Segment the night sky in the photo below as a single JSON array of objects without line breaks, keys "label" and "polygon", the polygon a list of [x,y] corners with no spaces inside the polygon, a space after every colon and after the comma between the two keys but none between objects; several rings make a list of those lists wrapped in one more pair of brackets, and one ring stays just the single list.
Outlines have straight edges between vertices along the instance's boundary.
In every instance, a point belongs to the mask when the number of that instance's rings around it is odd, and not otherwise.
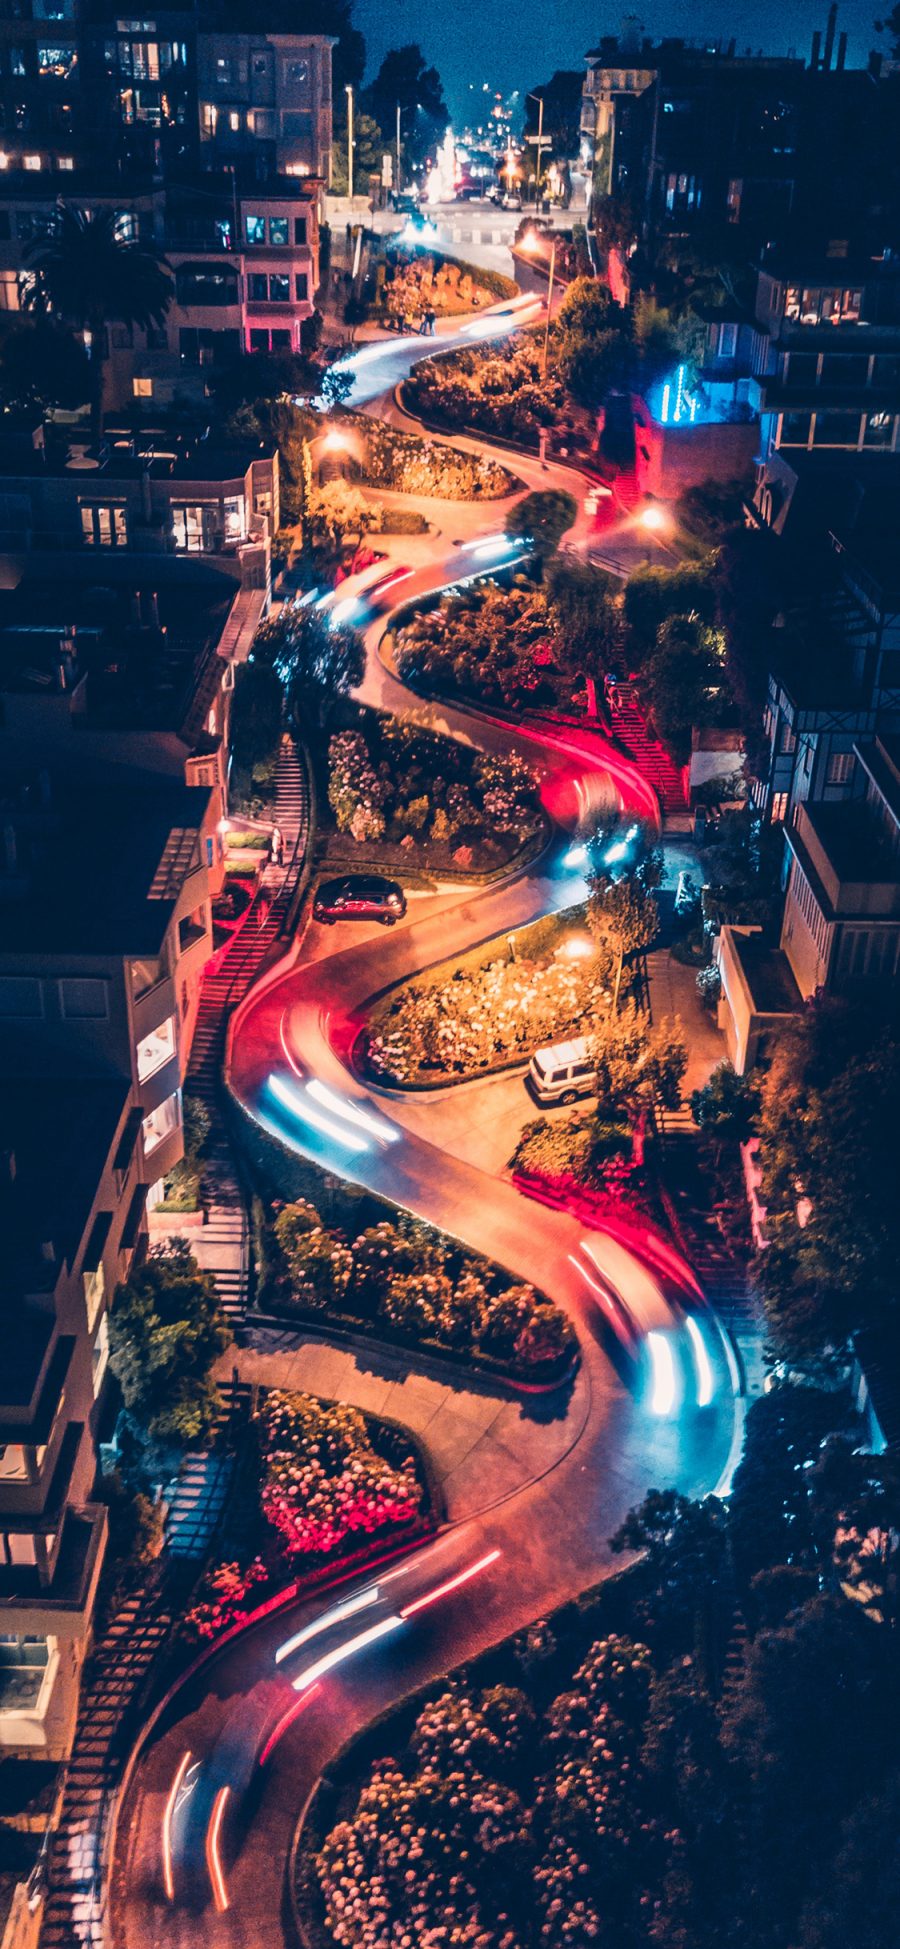
[{"label": "night sky", "polygon": [[[486,82],[505,93],[547,79],[555,68],[580,68],[584,54],[605,33],[616,32],[626,7],[599,7],[590,0],[356,0],[353,17],[368,41],[368,76],[373,75],[386,49],[414,40],[421,44],[427,60],[439,67],[452,115],[463,123],[473,100],[467,84]],[[754,0],[754,4],[726,5],[724,0],[700,0],[690,9],[660,0],[639,13],[648,34],[680,34],[689,39],[735,37],[739,50],[808,54],[813,29],[826,27],[828,0]],[[849,62],[864,66],[870,47],[885,44],[874,32],[873,20],[893,5],[887,0],[846,0],[839,8],[838,25],[849,33]]]}]

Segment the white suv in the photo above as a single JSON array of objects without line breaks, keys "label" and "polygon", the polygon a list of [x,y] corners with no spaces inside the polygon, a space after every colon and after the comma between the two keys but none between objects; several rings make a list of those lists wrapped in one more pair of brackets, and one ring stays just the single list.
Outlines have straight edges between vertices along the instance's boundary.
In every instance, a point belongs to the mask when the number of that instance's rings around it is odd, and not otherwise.
[{"label": "white suv", "polygon": [[580,1097],[594,1094],[596,1090],[596,1075],[594,1065],[590,1058],[588,1037],[581,1037],[536,1051],[531,1059],[526,1079],[527,1085],[540,1104],[570,1104]]}]

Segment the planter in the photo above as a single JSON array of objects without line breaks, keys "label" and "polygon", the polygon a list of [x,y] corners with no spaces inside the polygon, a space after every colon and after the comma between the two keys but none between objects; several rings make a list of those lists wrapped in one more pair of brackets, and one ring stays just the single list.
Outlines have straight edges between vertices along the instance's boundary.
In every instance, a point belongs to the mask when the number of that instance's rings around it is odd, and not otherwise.
[{"label": "planter", "polygon": [[192,1211],[179,1211],[173,1207],[166,1207],[147,1211],[148,1229],[150,1233],[193,1232],[201,1230],[206,1223],[206,1212],[202,1207]]},{"label": "planter", "polygon": [[388,1350],[413,1356],[417,1368],[423,1372],[435,1371],[437,1378],[454,1380],[463,1386],[471,1386],[474,1380],[489,1381],[523,1395],[552,1393],[573,1379],[580,1363],[580,1351],[568,1350],[553,1363],[546,1363],[538,1378],[533,1380],[522,1377],[509,1368],[471,1350],[464,1358],[457,1350],[436,1341],[406,1335],[386,1323],[376,1332],[367,1332],[364,1323],[349,1315],[329,1315],[326,1322],[321,1313],[299,1309],[270,1312],[260,1308],[253,1316],[262,1324],[282,1326],[290,1324],[331,1342],[351,1346],[373,1356]]}]

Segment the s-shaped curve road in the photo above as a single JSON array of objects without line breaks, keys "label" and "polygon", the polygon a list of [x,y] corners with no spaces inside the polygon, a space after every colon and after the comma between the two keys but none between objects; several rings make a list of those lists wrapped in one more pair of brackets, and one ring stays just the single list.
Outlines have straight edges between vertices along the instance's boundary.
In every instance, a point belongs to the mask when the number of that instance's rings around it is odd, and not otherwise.
[{"label": "s-shaped curve road", "polygon": [[[386,619],[374,615],[366,628],[367,668],[360,695],[385,708],[404,709],[483,748],[521,751],[538,769],[554,835],[540,858],[502,883],[480,891],[460,889],[412,901],[407,919],[391,931],[309,928],[283,967],[246,1004],[235,1025],[229,1082],[239,1101],[286,1144],[430,1220],[550,1292],[576,1320],[583,1356],[565,1443],[554,1462],[505,1497],[486,1479],[466,1518],[387,1572],[353,1578],[335,1594],[304,1602],[231,1641],[182,1692],[138,1757],[121,1813],[111,1879],[112,1932],[115,1943],[175,1949],[253,1949],[291,1939],[284,1876],[294,1824],[315,1780],[347,1738],[413,1689],[595,1582],[609,1564],[608,1537],[651,1486],[672,1486],[695,1496],[716,1488],[733,1458],[737,1410],[723,1341],[710,1317],[699,1312],[710,1369],[710,1404],[659,1402],[620,1373],[601,1306],[572,1264],[584,1227],[521,1196],[509,1182],[477,1169],[442,1147],[439,1099],[428,1137],[404,1125],[402,1096],[368,1088],[354,1075],[349,1056],[355,1022],[372,994],[441,958],[580,897],[577,867],[567,861],[565,830],[591,803],[617,802],[648,812],[648,788],[637,772],[598,737],[539,725],[527,731],[412,697],[382,661],[378,650]],[[645,1276],[658,1244],[638,1228],[592,1236],[601,1265],[621,1290]],[[295,1118],[268,1088],[274,1072],[298,1088],[313,1077],[364,1122],[325,1112],[332,1133]],[[431,557],[403,587],[404,602],[460,577],[460,554],[437,539]]]}]

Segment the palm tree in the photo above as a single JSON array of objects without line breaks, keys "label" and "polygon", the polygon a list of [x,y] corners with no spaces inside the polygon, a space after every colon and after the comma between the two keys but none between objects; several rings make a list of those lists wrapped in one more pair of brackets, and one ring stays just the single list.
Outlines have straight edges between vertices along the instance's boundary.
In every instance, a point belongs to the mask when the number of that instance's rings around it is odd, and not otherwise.
[{"label": "palm tree", "polygon": [[147,328],[161,325],[172,299],[173,282],[169,264],[155,252],[124,235],[121,214],[110,209],[89,213],[68,205],[59,205],[47,236],[31,245],[27,255],[28,268],[21,280],[21,301],[25,309],[62,318],[83,334],[89,350],[91,421],[94,438],[101,436],[107,327],[112,323]]}]

